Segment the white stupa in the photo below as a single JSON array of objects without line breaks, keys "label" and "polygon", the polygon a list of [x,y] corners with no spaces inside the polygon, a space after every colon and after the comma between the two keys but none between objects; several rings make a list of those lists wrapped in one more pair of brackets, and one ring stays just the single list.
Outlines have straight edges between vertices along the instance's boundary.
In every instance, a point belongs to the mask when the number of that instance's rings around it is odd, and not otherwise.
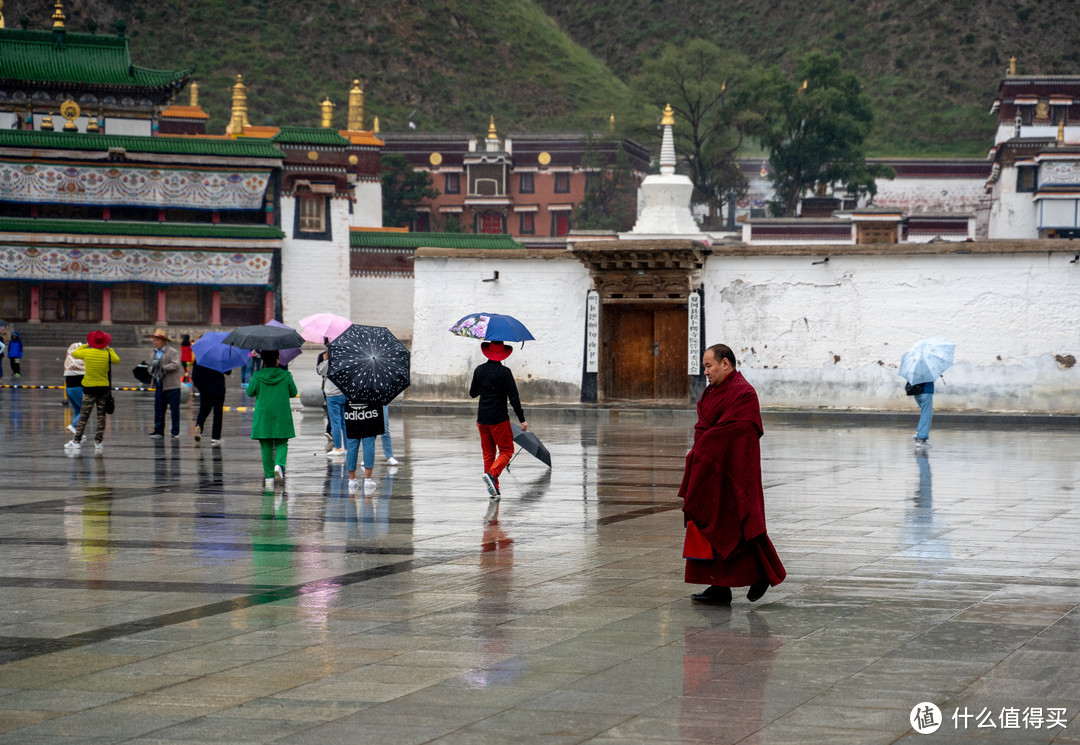
[{"label": "white stupa", "polygon": [[674,113],[669,103],[665,108],[661,122],[663,132],[660,156],[660,174],[647,176],[641,185],[642,205],[632,232],[619,234],[620,239],[644,239],[667,238],[675,236],[708,241],[709,236],[701,231],[691,212],[693,184],[688,176],[675,174],[676,159],[673,136]]}]

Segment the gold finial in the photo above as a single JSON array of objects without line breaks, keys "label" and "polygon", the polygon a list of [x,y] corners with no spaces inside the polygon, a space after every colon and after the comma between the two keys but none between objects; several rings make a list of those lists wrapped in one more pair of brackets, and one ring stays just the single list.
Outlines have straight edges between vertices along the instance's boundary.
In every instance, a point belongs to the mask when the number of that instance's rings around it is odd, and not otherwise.
[{"label": "gold finial", "polygon": [[615,128],[615,115],[612,113],[609,118],[609,132],[614,134]]},{"label": "gold finial", "polygon": [[348,108],[347,129],[350,131],[359,131],[363,129],[364,111],[364,94],[358,79],[354,79],[353,86],[349,91]]},{"label": "gold finial", "polygon": [[66,18],[63,9],[61,0],[56,0],[54,12],[52,16],[53,22],[53,30],[63,30],[65,27],[65,22]]},{"label": "gold finial", "polygon": [[1058,121],[1057,143],[1064,144],[1064,117]]},{"label": "gold finial", "polygon": [[662,126],[673,126],[675,122],[674,112],[669,102],[664,109],[660,124]]},{"label": "gold finial", "polygon": [[726,78],[722,83],[721,90],[721,94],[726,93],[726,85],[727,83]]},{"label": "gold finial", "polygon": [[100,131],[99,123],[96,116],[93,115],[89,118],[86,129],[87,133],[96,133]]},{"label": "gold finial", "polygon": [[378,116],[375,116],[373,122],[373,133],[379,133],[380,131],[379,119]]},{"label": "gold finial", "polygon": [[493,116],[492,114],[490,121],[487,139],[492,140],[498,139],[497,134],[496,127]]},{"label": "gold finial", "polygon": [[[4,21],[2,13],[3,12],[0,12],[0,24],[0,28],[4,28]],[[0,0],[0,11],[1,11],[2,11],[3,5],[3,0]]]},{"label": "gold finial", "polygon": [[1009,76],[1016,76],[1016,67],[1017,57],[1012,55],[1009,59]]},{"label": "gold finial", "polygon": [[231,116],[230,121],[226,129],[226,133],[238,138],[242,135],[244,127],[250,126],[247,115],[247,102],[246,93],[247,89],[243,84],[242,79],[242,75],[238,74],[236,83],[233,87]]},{"label": "gold finial", "polygon": [[321,103],[320,101],[321,117],[321,127],[326,128],[332,128],[333,124],[333,111],[335,106],[328,97],[325,97]]},{"label": "gold finial", "polygon": [[66,121],[62,131],[71,132],[77,131],[76,121],[80,114],[81,110],[77,103],[72,99],[68,99],[61,104],[60,111],[61,115]]},{"label": "gold finial", "polygon": [[199,91],[197,82],[192,81],[189,88],[189,92],[190,98],[189,105],[192,107],[196,107],[199,105],[198,100],[198,93]]},{"label": "gold finial", "polygon": [[40,129],[43,131],[53,131],[54,127],[52,117],[52,113],[50,110],[49,114],[42,119]]},{"label": "gold finial", "polygon": [[804,92],[808,89],[808,79],[804,79],[803,83],[797,91],[800,94]]}]

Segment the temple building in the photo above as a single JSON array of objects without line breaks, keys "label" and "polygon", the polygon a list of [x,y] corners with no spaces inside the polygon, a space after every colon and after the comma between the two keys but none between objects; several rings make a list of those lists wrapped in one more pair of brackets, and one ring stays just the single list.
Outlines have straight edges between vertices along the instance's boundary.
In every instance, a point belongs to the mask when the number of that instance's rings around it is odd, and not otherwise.
[{"label": "temple building", "polygon": [[1080,238],[1080,86],[1080,75],[1017,75],[1015,57],[1010,62],[1010,72],[1002,80],[990,113],[996,114],[998,123],[994,144],[989,155],[994,167],[985,186],[992,203],[989,228],[989,238]]},{"label": "temple building", "polygon": [[509,235],[523,245],[534,248],[564,248],[572,227],[572,212],[585,195],[591,180],[617,164],[621,152],[639,182],[649,171],[650,155],[638,142],[580,133],[525,133],[500,136],[492,116],[485,139],[464,133],[437,134],[416,132],[379,134],[385,143],[384,153],[402,153],[414,169],[428,173],[439,196],[425,201],[418,207],[419,217],[410,228],[415,231],[457,232],[462,230],[476,234]]},{"label": "temple building", "polygon": [[[91,323],[112,326],[120,344],[136,340],[149,328],[164,325],[182,329],[257,323],[276,317],[288,322],[329,307],[349,312],[353,302],[350,273],[351,229],[381,227],[380,140],[363,127],[363,93],[354,81],[346,130],[333,128],[333,102],[322,101],[320,127],[257,127],[247,121],[246,86],[238,75],[226,136],[205,134],[209,115],[200,107],[191,69],[163,71],[133,65],[126,37],[67,32],[62,4],[57,1],[50,31],[0,29],[0,316],[9,321],[46,324]],[[190,83],[188,103],[177,103],[177,95]],[[38,344],[50,338],[39,330]]]}]

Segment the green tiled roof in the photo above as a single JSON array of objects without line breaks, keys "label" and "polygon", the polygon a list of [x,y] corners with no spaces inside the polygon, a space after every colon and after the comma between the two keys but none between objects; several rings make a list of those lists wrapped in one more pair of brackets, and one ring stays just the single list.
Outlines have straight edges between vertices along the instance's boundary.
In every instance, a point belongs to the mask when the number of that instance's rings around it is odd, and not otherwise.
[{"label": "green tiled roof", "polygon": [[104,151],[114,148],[121,148],[127,151],[136,152],[195,155],[207,155],[281,159],[284,154],[268,140],[251,138],[229,139],[213,139],[194,137],[112,135],[0,129],[0,147],[25,147],[29,148]]},{"label": "green tiled roof", "polygon": [[58,44],[53,31],[20,30],[0,29],[0,79],[46,83],[66,83],[84,86],[99,86],[133,88],[150,88],[177,87],[193,72],[194,68],[175,71],[154,70],[133,65],[126,37],[65,32],[62,43]]},{"label": "green tiled roof", "polygon": [[336,130],[328,128],[300,127],[281,127],[280,131],[271,140],[276,143],[295,144],[322,145],[347,146],[351,145],[350,141],[339,134]]},{"label": "green tiled roof", "polygon": [[37,233],[101,235],[106,236],[145,236],[152,237],[280,240],[285,236],[279,228],[272,226],[126,222],[116,221],[46,219],[0,218],[0,233],[32,232]]},{"label": "green tiled roof", "polygon": [[417,232],[405,233],[378,231],[360,231],[352,230],[350,236],[350,247],[391,248],[404,248],[415,249],[423,247],[436,248],[505,250],[510,249],[521,249],[525,247],[507,235],[470,234],[427,232]]}]

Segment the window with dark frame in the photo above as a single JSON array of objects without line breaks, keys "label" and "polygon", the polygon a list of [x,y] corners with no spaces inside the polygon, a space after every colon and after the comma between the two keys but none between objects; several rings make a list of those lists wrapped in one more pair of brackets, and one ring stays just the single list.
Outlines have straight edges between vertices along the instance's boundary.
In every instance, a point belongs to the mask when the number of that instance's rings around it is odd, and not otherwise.
[{"label": "window with dark frame", "polygon": [[519,233],[525,235],[535,234],[535,226],[534,213],[530,212],[521,212],[519,215]]},{"label": "window with dark frame", "polygon": [[534,193],[535,189],[534,184],[534,174],[531,172],[524,172],[519,174],[519,193]]},{"label": "window with dark frame", "polygon": [[570,230],[570,211],[559,210],[551,212],[551,235],[556,237],[559,236],[564,236],[568,234]]},{"label": "window with dark frame", "polygon": [[1017,179],[1016,192],[1032,192],[1036,191],[1037,181],[1038,166],[1017,166]]},{"label": "window with dark frame", "polygon": [[321,233],[326,230],[325,219],[325,199],[320,195],[300,197],[297,199],[299,214],[299,228],[301,232]]},{"label": "window with dark frame", "polygon": [[555,193],[570,193],[570,174],[563,172],[561,173],[555,173],[554,188]]},{"label": "window with dark frame", "polygon": [[444,193],[449,194],[460,194],[460,174],[456,173],[446,173],[445,176],[444,189]]}]

